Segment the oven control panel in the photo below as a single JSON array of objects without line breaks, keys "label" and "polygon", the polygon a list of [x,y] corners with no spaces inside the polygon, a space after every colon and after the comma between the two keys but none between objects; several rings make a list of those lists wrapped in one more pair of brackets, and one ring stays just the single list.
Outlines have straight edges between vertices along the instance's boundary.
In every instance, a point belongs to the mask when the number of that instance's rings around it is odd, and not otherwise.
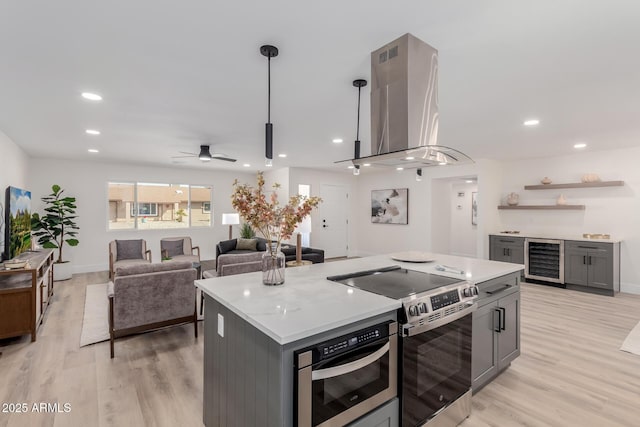
[{"label": "oven control panel", "polygon": [[458,289],[455,290],[436,295],[431,297],[431,305],[434,311],[444,307],[460,302],[460,297]]},{"label": "oven control panel", "polygon": [[331,358],[352,350],[357,347],[363,346],[389,337],[390,333],[390,323],[397,325],[395,322],[386,322],[381,324],[347,334],[295,352],[299,353],[311,350],[313,363],[326,359]]},{"label": "oven control panel", "polygon": [[414,322],[433,315],[438,311],[442,310],[449,306],[465,302],[476,298],[478,294],[478,290],[477,286],[466,283],[464,285],[455,287],[456,288],[445,290],[440,290],[413,300],[403,301],[403,305],[406,317],[405,321]]}]

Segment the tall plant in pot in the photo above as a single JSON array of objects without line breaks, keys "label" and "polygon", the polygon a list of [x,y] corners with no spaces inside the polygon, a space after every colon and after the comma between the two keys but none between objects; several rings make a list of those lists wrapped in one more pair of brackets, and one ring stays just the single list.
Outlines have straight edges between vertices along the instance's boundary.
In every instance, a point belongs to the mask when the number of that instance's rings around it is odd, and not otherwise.
[{"label": "tall plant in pot", "polygon": [[64,190],[58,185],[52,185],[52,193],[41,198],[46,207],[44,208],[45,214],[41,216],[36,213],[32,214],[31,224],[33,236],[38,239],[38,243],[44,248],[51,249],[57,249],[57,257],[54,268],[54,280],[66,280],[71,278],[71,267],[70,262],[63,260],[63,248],[65,243],[71,246],[76,246],[80,243],[76,237],[79,228],[75,222],[76,214],[76,197],[63,196]]}]

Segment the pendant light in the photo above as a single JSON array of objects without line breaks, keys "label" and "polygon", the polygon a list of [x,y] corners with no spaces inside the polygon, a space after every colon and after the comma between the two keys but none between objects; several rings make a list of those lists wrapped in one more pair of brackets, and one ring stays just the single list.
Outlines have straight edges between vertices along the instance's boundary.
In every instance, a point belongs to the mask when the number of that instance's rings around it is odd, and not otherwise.
[{"label": "pendant light", "polygon": [[269,45],[264,45],[260,47],[260,51],[263,56],[267,57],[268,61],[268,119],[265,128],[265,167],[272,167],[273,151],[273,126],[270,120],[270,98],[271,90],[270,67],[271,58],[278,56],[279,51],[275,46]]},{"label": "pendant light", "polygon": [[[354,159],[360,158],[360,151],[359,128],[360,120],[361,88],[367,86],[367,81],[363,79],[357,79],[353,81],[353,86],[358,88],[358,93],[357,116],[357,127],[355,144],[354,149]],[[354,175],[359,175],[360,171],[360,165],[354,165],[353,172]]]}]

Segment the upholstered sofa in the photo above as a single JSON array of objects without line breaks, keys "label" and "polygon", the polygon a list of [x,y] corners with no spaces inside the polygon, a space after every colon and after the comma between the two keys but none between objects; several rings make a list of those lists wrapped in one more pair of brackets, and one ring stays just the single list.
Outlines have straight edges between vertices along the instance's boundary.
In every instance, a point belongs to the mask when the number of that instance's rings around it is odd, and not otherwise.
[{"label": "upholstered sofa", "polygon": [[[216,247],[216,261],[220,255],[233,255],[259,253],[266,251],[267,239],[256,237],[256,245],[255,249],[242,249],[237,248],[239,239],[233,239],[219,242]],[[321,249],[317,249],[306,247],[302,247],[302,259],[310,261],[315,264],[315,263],[324,263],[324,251]],[[296,259],[296,249],[295,245],[284,245],[280,248],[285,255],[287,263]],[[242,240],[240,247],[243,247]]]},{"label": "upholstered sofa", "polygon": [[117,267],[112,280],[108,285],[110,346],[111,358],[114,358],[114,340],[119,337],[138,333],[167,326],[190,322],[194,323],[195,335],[197,339],[196,290],[194,283],[196,276],[196,272],[190,261],[171,261],[162,263],[125,265]]}]

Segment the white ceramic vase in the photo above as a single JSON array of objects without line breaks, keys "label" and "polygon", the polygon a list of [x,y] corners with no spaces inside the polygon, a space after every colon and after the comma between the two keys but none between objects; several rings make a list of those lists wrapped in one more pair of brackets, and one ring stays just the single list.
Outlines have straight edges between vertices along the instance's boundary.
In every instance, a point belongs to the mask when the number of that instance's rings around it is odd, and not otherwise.
[{"label": "white ceramic vase", "polygon": [[72,275],[72,265],[69,261],[61,263],[55,263],[53,267],[54,271],[54,281],[62,281],[71,279]]},{"label": "white ceramic vase", "polygon": [[564,195],[562,194],[557,198],[556,203],[558,205],[566,205],[567,203],[567,201]]},{"label": "white ceramic vase", "polygon": [[517,193],[511,192],[513,193],[509,193],[507,197],[507,204],[510,206],[514,206],[518,205],[519,201],[519,196]]}]

